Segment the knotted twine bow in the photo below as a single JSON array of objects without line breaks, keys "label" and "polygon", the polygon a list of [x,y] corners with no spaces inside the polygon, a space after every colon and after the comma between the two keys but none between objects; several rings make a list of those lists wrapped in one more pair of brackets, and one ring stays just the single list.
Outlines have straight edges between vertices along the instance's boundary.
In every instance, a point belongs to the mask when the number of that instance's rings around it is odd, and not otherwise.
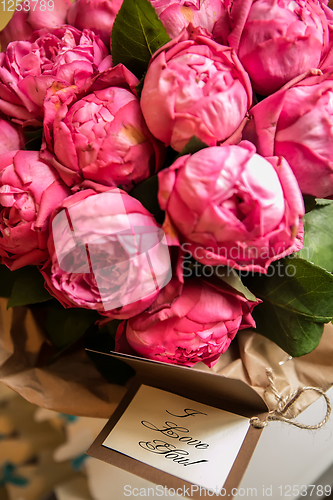
[{"label": "knotted twine bow", "polygon": [[[274,395],[277,402],[277,406],[275,410],[271,410],[268,414],[266,419],[262,420],[258,417],[253,417],[249,420],[251,425],[256,428],[263,428],[267,425],[269,421],[282,421],[294,426],[302,429],[315,430],[321,428],[328,420],[331,414],[332,409],[330,400],[324,391],[317,387],[308,386],[299,389],[287,396],[281,396],[277,390],[275,384],[273,371],[270,369],[266,369],[266,374],[270,384],[270,387]],[[326,414],[320,423],[313,425],[308,425],[290,420],[295,417],[287,415],[288,411],[297,401],[303,393],[308,391],[315,391],[325,398],[327,409]]]}]

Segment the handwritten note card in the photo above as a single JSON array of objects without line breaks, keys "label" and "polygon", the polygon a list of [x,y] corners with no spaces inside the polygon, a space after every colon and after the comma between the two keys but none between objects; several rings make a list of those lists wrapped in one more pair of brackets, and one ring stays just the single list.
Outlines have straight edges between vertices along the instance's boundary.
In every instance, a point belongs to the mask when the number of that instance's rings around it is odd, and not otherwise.
[{"label": "handwritten note card", "polygon": [[244,417],[222,410],[152,387],[141,385],[138,391],[122,416],[103,443],[103,445],[182,479],[206,488],[215,489],[221,489],[230,471],[240,449],[249,427],[249,419]]}]

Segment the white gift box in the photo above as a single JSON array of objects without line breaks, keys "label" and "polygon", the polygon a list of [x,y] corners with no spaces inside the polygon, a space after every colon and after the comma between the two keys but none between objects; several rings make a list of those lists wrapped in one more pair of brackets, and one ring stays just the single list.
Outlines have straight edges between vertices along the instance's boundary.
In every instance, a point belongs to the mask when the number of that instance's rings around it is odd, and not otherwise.
[{"label": "white gift box", "polygon": [[[262,430],[250,426],[250,417],[258,415],[264,420],[268,409],[264,401],[250,386],[239,380],[223,377],[205,368],[201,370],[157,362],[119,353],[105,354],[123,359],[135,369],[137,374],[130,389],[105,428],[88,451],[90,455],[110,464],[110,474],[117,479],[116,483],[117,499],[133,496],[153,496],[165,498],[176,495],[187,498],[219,497],[292,498],[323,492],[322,497],[327,496],[333,486],[327,481],[322,490],[315,482],[333,461],[333,419],[317,430],[299,429],[283,422],[269,422]],[[307,425],[315,425],[323,419],[326,411],[325,400],[321,397],[299,415],[298,420]],[[186,435],[209,446],[196,455],[188,445]],[[184,461],[191,473],[184,472]],[[199,412],[184,418],[192,410]],[[199,413],[206,413],[203,418]],[[170,411],[170,407],[178,409]]]}]

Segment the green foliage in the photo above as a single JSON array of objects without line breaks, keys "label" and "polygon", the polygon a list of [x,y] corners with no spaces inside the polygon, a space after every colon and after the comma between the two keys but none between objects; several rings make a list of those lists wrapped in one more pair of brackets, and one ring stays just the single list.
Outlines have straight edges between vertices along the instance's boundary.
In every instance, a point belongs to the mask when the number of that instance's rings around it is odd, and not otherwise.
[{"label": "green foliage", "polygon": [[205,143],[195,136],[193,136],[185,146],[179,154],[178,157],[180,157],[189,154],[193,154],[201,150],[202,149],[210,147]]},{"label": "green foliage", "polygon": [[152,55],[161,47],[171,40],[170,39],[162,23],[159,19],[151,3],[147,0],[124,0],[113,25],[111,41],[112,47],[112,57],[114,65],[122,63],[140,79],[146,71]]},{"label": "green foliage", "polygon": [[157,197],[158,191],[158,180],[157,173],[142,182],[133,188],[129,194],[134,198],[140,201],[142,204],[150,213],[154,215],[158,214],[161,210],[158,201]]},{"label": "green foliage", "polygon": [[304,216],[304,225],[305,233],[303,249],[298,253],[299,257],[307,260],[325,269],[330,272],[333,272],[333,233],[332,229],[333,223],[333,202],[329,200],[317,200],[317,204],[315,208]]},{"label": "green foliage", "polygon": [[[218,266],[218,272],[216,267],[213,274],[207,278],[205,278],[204,269],[207,266],[202,266],[195,262],[196,263],[191,265],[186,268],[187,272],[194,268],[202,267],[200,272],[199,270],[199,276],[201,276],[203,280],[210,284],[219,288],[221,284],[221,280],[224,284],[223,287],[230,288],[250,301],[257,301],[256,297],[243,283],[238,273],[233,269],[226,266]],[[193,275],[195,276],[195,272]]]},{"label": "green foliage", "polygon": [[218,274],[216,274],[226,285],[232,288],[245,298],[250,301],[257,301],[256,297],[243,283],[237,272],[231,268],[225,267],[225,273],[221,273],[221,267],[220,265]]},{"label": "green foliage", "polygon": [[60,350],[65,349],[74,343],[85,334],[89,327],[95,324],[97,320],[101,318],[99,314],[96,311],[78,308],[64,309],[60,304],[56,303],[50,306],[48,312],[46,322],[46,332],[54,347]]},{"label": "green foliage", "polygon": [[118,327],[122,321],[118,320],[114,320],[104,325],[98,332],[90,334],[86,342],[87,354],[99,371],[109,383],[113,383],[123,385],[135,374],[135,371],[123,361],[117,358],[109,356],[105,356],[103,353],[108,354],[112,351],[114,351],[115,345],[114,339]]},{"label": "green foliage", "polygon": [[48,301],[52,298],[48,291],[44,288],[44,279],[42,275],[35,266],[28,266],[13,272],[9,271],[5,266],[0,266],[1,285],[0,286],[1,291],[0,295],[2,296],[9,297],[9,299],[7,307],[22,306]]},{"label": "green foliage", "polygon": [[0,297],[9,298],[11,295],[13,287],[14,284],[16,279],[20,272],[20,270],[16,271],[11,271],[4,265],[0,265]]},{"label": "green foliage", "polygon": [[139,84],[135,87],[139,100],[141,98],[142,88],[143,90],[144,80],[146,75],[146,71],[140,80]]},{"label": "green foliage", "polygon": [[276,262],[269,267],[267,275],[256,275],[246,280],[247,285],[256,296],[262,299],[263,303],[254,308],[253,315],[256,322],[258,332],[273,341],[288,353],[294,357],[305,355],[316,348],[320,340],[325,323],[331,322],[333,315],[333,276],[323,269],[309,262],[294,255]]},{"label": "green foliage", "polygon": [[24,134],[26,139],[26,143],[24,149],[27,150],[38,151],[41,149],[43,133],[43,128],[38,128],[40,129],[26,129],[24,130]]},{"label": "green foliage", "polygon": [[304,204],[305,208],[305,212],[307,213],[314,209],[316,206],[316,199],[314,196],[308,195],[303,195]]}]

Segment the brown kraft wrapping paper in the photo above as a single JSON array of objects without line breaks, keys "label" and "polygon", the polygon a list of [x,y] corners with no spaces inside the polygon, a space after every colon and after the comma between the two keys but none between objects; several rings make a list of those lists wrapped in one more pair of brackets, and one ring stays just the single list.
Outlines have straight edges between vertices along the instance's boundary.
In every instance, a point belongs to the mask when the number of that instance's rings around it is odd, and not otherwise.
[{"label": "brown kraft wrapping paper", "polygon": [[[55,352],[46,336],[36,322],[30,310],[24,307],[6,309],[7,299],[0,299],[0,381],[20,394],[29,401],[39,406],[68,414],[93,417],[109,418],[126,392],[126,388],[119,385],[107,383],[97,370],[83,349],[69,350],[58,356],[54,357]],[[327,391],[333,384],[333,324],[325,325],[325,330],[319,346],[311,353],[303,357],[291,359],[285,352],[272,342],[253,331],[247,330],[239,332],[228,350],[211,370],[201,363],[191,370],[211,371],[223,377],[242,381],[256,392],[271,410],[276,407],[276,400],[269,386],[266,369],[271,368],[275,375],[275,384],[280,394],[286,396],[300,387],[315,386]],[[302,411],[318,397],[317,393],[305,392],[294,408],[295,415]]]}]

